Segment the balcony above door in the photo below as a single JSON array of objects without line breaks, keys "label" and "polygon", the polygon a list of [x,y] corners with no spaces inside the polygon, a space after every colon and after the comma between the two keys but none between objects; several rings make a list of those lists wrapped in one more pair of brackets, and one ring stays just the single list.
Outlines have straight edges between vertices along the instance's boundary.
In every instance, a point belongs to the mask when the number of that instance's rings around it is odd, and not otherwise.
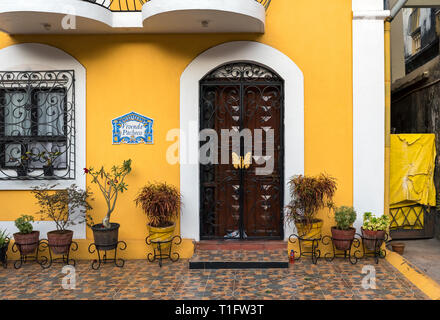
[{"label": "balcony above door", "polygon": [[1,0],[0,5],[0,30],[10,34],[109,34],[132,33],[264,33],[266,12],[272,0],[31,0]]}]

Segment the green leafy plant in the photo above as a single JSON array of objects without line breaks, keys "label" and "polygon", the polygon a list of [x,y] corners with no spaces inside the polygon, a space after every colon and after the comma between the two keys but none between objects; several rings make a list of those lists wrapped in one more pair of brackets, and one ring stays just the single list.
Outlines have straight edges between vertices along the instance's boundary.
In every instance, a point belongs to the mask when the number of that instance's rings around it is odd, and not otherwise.
[{"label": "green leafy plant", "polygon": [[333,209],[334,207],[333,198],[337,188],[336,179],[326,174],[323,173],[317,176],[307,176],[299,175],[295,176],[289,181],[291,201],[286,207],[286,217],[287,221],[292,221],[310,225],[314,220],[316,215],[319,210],[324,208]]},{"label": "green leafy plant", "polygon": [[[124,181],[127,175],[131,172],[132,168],[131,169],[132,159],[124,160],[122,166],[113,166],[110,171],[106,171],[103,166],[98,171],[92,168],[84,168],[84,173],[89,174],[92,178],[92,182],[98,185],[100,190],[103,195],[107,205],[107,213],[102,222],[102,225],[106,228],[111,228],[110,219],[111,215],[115,208],[119,193],[122,193],[127,190],[128,185]],[[93,219],[89,214],[89,226],[93,226]]]},{"label": "green leafy plant", "polygon": [[390,224],[390,217],[386,215],[385,214],[379,217],[375,217],[371,212],[365,212],[363,218],[363,224],[362,228],[365,230],[378,231],[386,231],[388,228]]},{"label": "green leafy plant", "polygon": [[343,206],[340,207],[335,209],[335,220],[337,229],[342,230],[348,230],[353,227],[352,226],[356,219],[357,214],[353,207]]},{"label": "green leafy plant", "polygon": [[15,225],[18,229],[20,233],[24,234],[28,234],[32,232],[33,231],[33,227],[31,223],[32,222],[34,222],[34,217],[29,215],[23,215],[21,216],[15,220]]},{"label": "green leafy plant", "polygon": [[156,227],[166,227],[172,225],[174,220],[178,217],[179,210],[181,205],[181,195],[179,191],[176,187],[163,183],[149,183],[142,188],[141,188],[135,200],[136,206],[140,206],[147,217],[151,226]]},{"label": "green leafy plant", "polygon": [[30,151],[25,152],[23,155],[21,155],[20,159],[22,164],[25,163],[27,163],[32,160],[35,155]]},{"label": "green leafy plant", "polygon": [[10,238],[9,234],[7,234],[6,230],[2,230],[4,231],[0,231],[0,248],[4,247],[7,243],[9,243]]},{"label": "green leafy plant", "polygon": [[26,151],[25,153],[20,156],[20,158],[14,158],[14,161],[19,161],[18,168],[20,168],[22,170],[27,171],[27,170],[29,166],[29,161],[30,163],[33,159],[34,155],[31,151]]},{"label": "green leafy plant", "polygon": [[53,151],[47,152],[49,151],[43,151],[36,156],[41,159],[42,159],[46,162],[46,166],[52,166],[55,160],[62,154],[60,151],[56,151],[52,152]]},{"label": "green leafy plant", "polygon": [[31,191],[37,201],[37,204],[41,207],[39,212],[42,220],[49,219],[55,222],[58,231],[65,231],[70,226],[83,223],[86,221],[86,212],[92,208],[88,201],[92,194],[89,190],[82,190],[74,184],[69,187],[69,188],[61,190],[53,190],[57,185],[48,186],[43,184],[41,187],[36,187]]}]

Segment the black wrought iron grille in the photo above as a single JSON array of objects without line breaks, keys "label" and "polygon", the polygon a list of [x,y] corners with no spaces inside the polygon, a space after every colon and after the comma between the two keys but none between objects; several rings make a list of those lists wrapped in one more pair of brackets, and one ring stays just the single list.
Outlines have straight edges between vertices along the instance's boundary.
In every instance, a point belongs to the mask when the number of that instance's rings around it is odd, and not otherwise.
[{"label": "black wrought iron grille", "polygon": [[390,217],[391,215],[390,228],[392,230],[397,230],[401,229],[408,230],[416,230],[423,229],[425,225],[425,217],[430,214],[431,209],[429,206],[419,205],[413,205],[409,206],[390,209]]},{"label": "black wrought iron grille", "polygon": [[0,180],[11,180],[16,179],[27,180],[50,179],[75,179],[75,93],[74,85],[75,79],[73,70],[54,71],[0,71]]},{"label": "black wrought iron grille", "polygon": [[[235,130],[249,129],[253,132],[257,129],[265,130],[271,128],[275,130],[274,153],[275,168],[271,175],[255,175],[258,166],[254,160],[249,166],[237,166],[232,163],[224,164],[209,163],[200,165],[200,230],[202,239],[228,238],[233,239],[281,239],[283,235],[283,209],[284,131],[284,82],[276,73],[260,65],[248,63],[232,63],[221,66],[208,74],[200,81],[200,130],[207,129],[215,130],[219,134],[222,129]],[[244,150],[244,145],[242,140],[240,146],[240,157],[250,152],[254,156],[255,149]],[[220,163],[221,141],[218,137],[218,158]],[[268,144],[263,144],[263,153],[267,155]],[[201,148],[206,140],[200,143]]]}]

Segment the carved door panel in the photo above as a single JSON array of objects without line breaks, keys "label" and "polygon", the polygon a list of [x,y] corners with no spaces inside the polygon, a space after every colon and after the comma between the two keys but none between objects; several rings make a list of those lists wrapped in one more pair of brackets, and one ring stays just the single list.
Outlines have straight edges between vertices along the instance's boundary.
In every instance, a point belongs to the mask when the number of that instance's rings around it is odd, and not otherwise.
[{"label": "carved door panel", "polygon": [[[200,201],[201,239],[227,238],[236,239],[251,239],[264,238],[279,239],[283,237],[282,217],[283,199],[283,96],[283,83],[278,76],[260,66],[244,64],[236,64],[223,67],[207,76],[200,84],[200,129],[216,133],[217,140],[214,148],[204,154],[213,157],[200,163]],[[234,138],[222,139],[222,131],[240,134],[234,145]],[[201,148],[208,141],[212,142],[213,137],[201,142]]]}]

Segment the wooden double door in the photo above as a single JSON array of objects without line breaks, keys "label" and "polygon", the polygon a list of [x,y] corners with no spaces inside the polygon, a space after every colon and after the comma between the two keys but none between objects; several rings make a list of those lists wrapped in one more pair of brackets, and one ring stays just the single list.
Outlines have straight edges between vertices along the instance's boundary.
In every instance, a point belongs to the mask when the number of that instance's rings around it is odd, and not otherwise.
[{"label": "wooden double door", "polygon": [[[200,142],[201,157],[210,158],[200,163],[200,213],[201,239],[283,239],[283,165],[284,161],[283,146],[283,128],[284,85],[282,79],[275,73],[261,66],[243,63],[237,63],[223,66],[206,76],[200,83],[200,129],[210,131],[212,137]],[[211,149],[202,146],[209,142],[211,143]],[[216,132],[217,142],[212,136],[212,132]]]}]

